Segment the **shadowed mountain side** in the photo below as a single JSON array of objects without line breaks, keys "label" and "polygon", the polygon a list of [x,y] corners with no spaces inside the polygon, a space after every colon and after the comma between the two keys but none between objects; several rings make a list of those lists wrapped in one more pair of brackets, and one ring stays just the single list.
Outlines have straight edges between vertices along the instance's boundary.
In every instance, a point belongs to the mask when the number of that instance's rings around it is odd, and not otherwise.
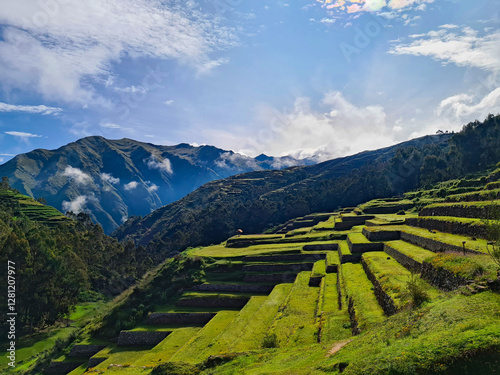
[{"label": "shadowed mountain side", "polygon": [[93,221],[101,224],[106,233],[111,232],[128,217],[134,215],[146,215],[156,209],[181,198],[207,182],[250,171],[273,168],[281,168],[292,165],[311,164],[310,160],[299,161],[289,157],[276,158],[261,156],[255,159],[211,146],[194,147],[187,144],[180,144],[176,146],[159,146],[127,139],[115,140],[108,140],[102,137],[95,136],[81,139],[55,150],[46,150],[40,149],[17,156],[0,167],[0,175],[9,177],[11,186],[32,197],[44,197],[51,206],[63,211],[86,212],[90,214]]},{"label": "shadowed mountain side", "polygon": [[373,198],[400,194],[409,189],[418,186],[421,157],[409,173],[408,165],[392,163],[399,150],[447,149],[450,135],[427,136],[390,147],[374,151],[367,151],[351,156],[336,159],[311,166],[290,168],[277,171],[259,171],[231,177],[224,180],[207,183],[182,199],[159,209],[144,218],[131,218],[112,234],[121,240],[131,237],[137,244],[149,245],[149,250],[160,259],[172,252],[179,251],[188,246],[205,245],[222,241],[240,227],[246,233],[257,232],[292,218],[313,212],[333,210],[339,206],[354,205]]}]

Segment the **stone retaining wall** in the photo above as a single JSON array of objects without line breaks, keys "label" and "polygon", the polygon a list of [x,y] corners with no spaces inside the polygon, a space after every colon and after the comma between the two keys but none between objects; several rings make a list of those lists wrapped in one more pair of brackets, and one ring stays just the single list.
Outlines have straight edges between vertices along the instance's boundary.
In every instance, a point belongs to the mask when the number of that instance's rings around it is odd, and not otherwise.
[{"label": "stone retaining wall", "polygon": [[310,261],[312,262],[326,258],[326,254],[284,254],[282,255],[256,256],[248,256],[244,258],[244,262],[276,262],[297,261]]},{"label": "stone retaining wall", "polygon": [[92,357],[94,358],[90,358],[88,362],[88,368],[93,368],[95,367],[106,360],[107,359],[109,359],[106,357]]},{"label": "stone retaining wall", "polygon": [[101,345],[74,345],[69,354],[67,355],[70,357],[82,357],[89,358],[93,356],[106,347],[107,346]]},{"label": "stone retaining wall", "polygon": [[350,319],[351,325],[351,329],[352,335],[359,335],[361,332],[358,326],[358,323],[356,313],[354,306],[354,303],[352,297],[349,297],[348,304],[348,311]]},{"label": "stone retaining wall", "polygon": [[368,265],[364,259],[362,259],[361,262],[364,270],[369,280],[372,282],[373,286],[374,293],[379,304],[382,308],[385,314],[389,316],[393,315],[398,311],[392,299],[383,289],[379,281],[375,275],[371,270]]},{"label": "stone retaining wall", "polygon": [[267,283],[276,283],[274,284],[283,283],[293,283],[295,280],[298,272],[289,272],[285,273],[265,274],[246,274],[243,280],[244,282]]},{"label": "stone retaining wall", "polygon": [[342,222],[363,222],[364,224],[364,221],[373,219],[376,217],[372,215],[359,215],[357,216],[342,216]]},{"label": "stone retaining wall", "polygon": [[360,225],[364,224],[365,221],[363,220],[358,223],[354,222],[336,222],[334,228],[335,231],[342,231],[349,230],[356,225]]},{"label": "stone retaining wall", "polygon": [[389,231],[383,230],[373,231],[366,228],[363,228],[362,233],[368,240],[373,241],[388,241],[399,240],[401,235],[401,231]]},{"label": "stone retaining wall", "polygon": [[141,331],[121,331],[119,335],[118,342],[118,346],[155,346],[167,337],[171,332],[169,331],[155,331],[151,332]]},{"label": "stone retaining wall", "polygon": [[334,243],[330,244],[323,244],[305,245],[303,246],[303,250],[306,251],[326,251],[337,250],[339,246],[338,243]]},{"label": "stone retaining wall", "polygon": [[241,298],[219,297],[195,297],[193,298],[187,298],[181,299],[175,304],[178,306],[187,307],[191,307],[228,308],[242,308],[248,302],[249,298]]},{"label": "stone retaining wall", "polygon": [[358,253],[360,254],[365,252],[376,251],[383,251],[383,243],[352,243],[348,238],[347,242],[349,246],[349,248],[352,254]]},{"label": "stone retaining wall", "polygon": [[311,276],[309,280],[309,287],[316,287],[320,286],[321,280],[324,278],[321,276]]},{"label": "stone retaining wall", "polygon": [[270,293],[274,287],[274,285],[260,285],[238,284],[202,284],[189,289],[195,291],[213,292],[224,293],[262,293],[260,294]]},{"label": "stone retaining wall", "polygon": [[420,263],[406,255],[393,248],[387,244],[385,244],[384,247],[384,251],[389,255],[393,257],[396,261],[402,265],[407,269],[411,271],[420,273],[422,267],[421,263]]},{"label": "stone retaining wall", "polygon": [[457,203],[456,205],[448,206],[425,207],[419,212],[419,216],[427,216],[425,217],[434,216],[456,217],[471,218],[488,218],[491,210],[491,206],[485,206],[481,207],[477,206],[468,206]]},{"label": "stone retaining wall", "polygon": [[67,374],[79,367],[85,363],[84,361],[78,362],[70,362],[52,361],[49,366],[45,369],[43,373],[46,374]]},{"label": "stone retaining wall", "polygon": [[487,232],[485,226],[481,225],[473,225],[466,223],[451,221],[436,220],[429,217],[424,218],[410,218],[406,219],[406,224],[410,226],[437,230],[443,232],[467,236],[471,237],[475,237],[486,238]]},{"label": "stone retaining wall", "polygon": [[146,323],[154,325],[157,324],[162,324],[183,325],[187,324],[200,325],[204,325],[208,323],[217,313],[153,313],[148,316]]},{"label": "stone retaining wall", "polygon": [[436,269],[433,265],[429,263],[424,261],[422,264],[422,268],[421,277],[440,289],[447,291],[455,290],[461,286],[468,284],[468,280],[457,275],[445,269]]},{"label": "stone retaining wall", "polygon": [[[407,242],[425,249],[436,253],[445,252],[464,252],[463,247],[443,243],[439,241],[431,239],[408,233],[401,232],[401,239]],[[482,254],[478,252],[470,249],[465,248],[466,253],[478,254]]]},{"label": "stone retaining wall", "polygon": [[272,264],[250,265],[246,265],[243,267],[243,271],[248,272],[278,272],[295,271],[299,272],[302,271],[309,271],[313,269],[314,263],[295,263],[291,264]]},{"label": "stone retaining wall", "polygon": [[390,206],[372,207],[368,207],[363,210],[364,214],[391,214],[396,213],[402,210],[408,210],[413,208],[415,204],[402,204],[398,205]]}]

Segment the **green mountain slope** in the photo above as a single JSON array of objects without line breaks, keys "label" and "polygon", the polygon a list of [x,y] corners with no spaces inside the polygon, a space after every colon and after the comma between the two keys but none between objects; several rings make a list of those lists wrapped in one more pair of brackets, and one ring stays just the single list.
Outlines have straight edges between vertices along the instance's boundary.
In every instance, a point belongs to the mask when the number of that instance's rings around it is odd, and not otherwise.
[{"label": "green mountain slope", "polygon": [[298,216],[306,215],[312,212],[331,211],[341,206],[352,206],[375,198],[398,195],[424,185],[484,169],[500,160],[500,116],[490,116],[483,122],[478,121],[466,125],[460,133],[428,136],[402,143],[398,145],[374,151],[368,151],[311,166],[290,168],[278,171],[264,171],[252,172],[209,183],[180,200],[155,211],[144,218],[133,217],[113,233],[120,241],[129,238],[142,245],[148,245],[149,251],[160,259],[173,252],[180,251],[189,246],[207,245],[220,242],[240,229],[247,233],[255,233]]},{"label": "green mountain slope", "polygon": [[93,221],[101,224],[107,234],[117,227],[128,217],[134,215],[146,215],[156,209],[181,198],[205,183],[240,173],[256,170],[276,168],[312,162],[310,161],[298,161],[291,158],[271,158],[263,156],[254,159],[210,146],[195,147],[185,144],[174,146],[159,146],[127,139],[111,140],[96,136],[84,138],[55,150],[45,150],[41,149],[17,156],[0,167],[0,176],[7,176],[10,180],[11,186],[32,197],[43,197],[52,206],[62,211],[86,212],[90,214]]}]

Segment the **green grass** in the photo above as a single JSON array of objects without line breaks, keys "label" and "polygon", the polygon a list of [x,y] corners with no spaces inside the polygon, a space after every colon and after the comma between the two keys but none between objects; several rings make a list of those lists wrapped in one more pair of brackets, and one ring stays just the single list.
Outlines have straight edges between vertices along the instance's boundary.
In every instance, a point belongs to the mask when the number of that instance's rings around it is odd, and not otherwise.
[{"label": "green grass", "polygon": [[337,288],[337,274],[327,274],[323,281],[323,303],[321,309],[321,317],[322,327],[321,342],[328,342],[345,339],[351,336],[351,333],[349,321],[349,316],[346,308],[339,310]]},{"label": "green grass", "polygon": [[347,295],[353,299],[358,325],[361,331],[371,328],[375,324],[382,322],[384,319],[384,313],[376,299],[372,289],[373,288],[372,284],[367,277],[361,265],[362,264],[355,264],[347,263],[342,265],[342,274],[344,281]]},{"label": "green grass", "polygon": [[280,308],[280,310],[273,322],[270,332],[277,335],[280,347],[287,347],[305,345],[314,343],[317,338],[318,325],[315,320],[316,316],[316,312],[319,295],[319,288],[315,287],[308,287],[310,272],[301,272],[298,275],[288,299]]},{"label": "green grass", "polygon": [[386,242],[386,244],[401,253],[420,263],[429,258],[435,255],[435,253],[424,249],[415,245],[399,240],[393,241]]},{"label": "green grass", "polygon": [[170,359],[173,361],[178,361],[191,363],[195,363],[199,362],[199,356],[202,351],[207,348],[218,335],[225,330],[238,314],[238,311],[221,311],[212,319],[182,348]]},{"label": "green grass", "polygon": [[[234,343],[247,328],[246,328],[250,321],[254,319],[261,319],[257,314],[268,297],[260,296],[253,296],[250,300],[243,308],[236,317],[219,336],[214,339],[212,343],[209,344],[206,349],[199,354],[198,358],[203,359],[207,358],[211,355],[217,355],[232,352]],[[245,349],[251,349],[251,345]]]},{"label": "green grass", "polygon": [[[477,357],[479,360],[469,374],[484,375],[494,374],[500,364],[500,313],[498,309],[500,305],[500,295],[488,292],[468,297],[459,294],[450,296],[450,299],[433,301],[421,309],[404,311],[389,318],[374,329],[357,337],[337,353],[328,357],[327,353],[330,347],[323,344],[306,347],[263,351],[239,357],[230,362],[216,368],[207,370],[204,374],[222,375],[237,374],[251,375],[328,374],[337,375],[340,362],[348,365],[341,374],[346,375],[439,374],[452,375],[459,373],[454,371]],[[485,350],[491,350],[490,364],[477,354]],[[464,359],[468,355],[470,359]]]},{"label": "green grass", "polygon": [[[411,279],[411,272],[398,263],[395,259],[382,252],[371,252],[363,254],[362,256],[368,267],[378,280],[383,290],[393,301],[396,309],[400,310],[410,303],[410,298],[407,294],[406,289],[408,281]],[[435,289],[426,282],[422,280],[422,284],[425,290],[431,299],[436,298],[442,293]]]},{"label": "green grass", "polygon": [[359,244],[372,243],[361,233],[352,233],[348,235],[348,239],[354,244]]},{"label": "green grass", "polygon": [[152,348],[136,347],[119,347],[115,345],[111,345],[101,351],[95,356],[101,358],[104,357],[108,358],[94,368],[101,371],[105,369],[107,374],[107,369],[110,365],[117,364],[127,367],[131,366],[135,362],[139,360],[143,357],[149,354]]},{"label": "green grass", "polygon": [[327,264],[331,265],[336,264],[340,264],[339,256],[338,251],[331,251],[327,252]]},{"label": "green grass", "polygon": [[149,366],[168,361],[174,354],[178,351],[202,329],[199,327],[187,327],[176,329],[166,338],[152,349],[146,354],[134,362],[134,366]]},{"label": "green grass", "polygon": [[422,237],[435,240],[447,244],[462,247],[463,241],[466,241],[465,247],[468,249],[487,254],[487,241],[483,239],[478,238],[474,240],[466,236],[464,236],[435,231],[437,233],[430,233],[427,229],[415,227],[405,226],[396,226],[392,227],[386,227],[383,229],[390,230],[400,230],[407,233],[416,235]]},{"label": "green grass", "polygon": [[253,349],[260,349],[262,341],[272,323],[275,316],[278,312],[278,309],[284,304],[285,300],[292,290],[292,284],[277,284],[271,293],[262,304],[260,308],[255,315],[259,319],[253,319],[249,321],[245,330],[241,332],[239,337],[233,342],[233,351],[238,352]]},{"label": "green grass", "polygon": [[342,254],[345,255],[351,255],[351,252],[348,245],[346,241],[341,241],[339,244],[339,248]]},{"label": "green grass", "polygon": [[468,279],[472,279],[483,274],[485,270],[483,266],[470,257],[463,256],[456,254],[438,254],[425,260],[436,268],[441,269],[439,268],[445,269],[449,271],[458,276]]},{"label": "green grass", "polygon": [[311,272],[311,276],[314,277],[322,277],[326,275],[326,267],[325,260],[322,260],[315,262],[313,268]]},{"label": "green grass", "polygon": [[484,190],[467,193],[462,194],[450,195],[446,197],[446,201],[449,202],[472,201],[471,200],[477,201],[478,200],[485,200],[500,199],[500,189],[494,189],[492,190]]}]

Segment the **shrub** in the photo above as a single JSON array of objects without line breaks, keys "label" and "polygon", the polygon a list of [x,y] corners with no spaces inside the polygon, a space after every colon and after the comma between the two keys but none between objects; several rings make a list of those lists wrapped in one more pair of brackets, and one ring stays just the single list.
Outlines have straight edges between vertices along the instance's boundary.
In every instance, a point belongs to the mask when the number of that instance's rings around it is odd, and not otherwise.
[{"label": "shrub", "polygon": [[263,338],[262,343],[262,348],[277,348],[278,346],[278,339],[276,334],[275,333],[269,334],[269,333]]},{"label": "shrub", "polygon": [[488,219],[484,220],[485,225],[487,230],[487,235],[488,241],[487,250],[490,255],[495,263],[500,267],[500,206],[496,205],[492,205],[489,211]]},{"label": "shrub", "polygon": [[425,289],[425,284],[416,274],[412,273],[407,283],[406,288],[406,293],[410,301],[412,307],[419,307],[421,304],[430,300],[430,297]]}]

